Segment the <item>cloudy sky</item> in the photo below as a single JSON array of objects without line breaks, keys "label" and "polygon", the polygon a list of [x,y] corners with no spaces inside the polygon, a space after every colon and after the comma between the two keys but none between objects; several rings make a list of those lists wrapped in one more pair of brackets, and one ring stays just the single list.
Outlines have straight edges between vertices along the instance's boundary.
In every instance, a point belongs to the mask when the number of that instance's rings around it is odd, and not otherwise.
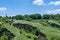
[{"label": "cloudy sky", "polygon": [[33,14],[37,13],[44,14],[53,14],[60,13],[60,0],[0,0],[0,15],[4,15],[3,16],[7,14],[7,15],[11,16],[21,14],[21,15],[28,14]]}]

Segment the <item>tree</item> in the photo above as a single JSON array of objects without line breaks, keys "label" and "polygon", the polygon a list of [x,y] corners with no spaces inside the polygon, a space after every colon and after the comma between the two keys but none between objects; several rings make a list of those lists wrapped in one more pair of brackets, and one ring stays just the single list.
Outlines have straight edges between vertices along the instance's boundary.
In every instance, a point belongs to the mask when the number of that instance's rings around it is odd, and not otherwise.
[{"label": "tree", "polygon": [[13,19],[15,19],[15,16],[10,17]]},{"label": "tree", "polygon": [[30,19],[29,15],[24,15],[24,20],[31,21],[31,17]]},{"label": "tree", "polygon": [[41,19],[41,15],[39,14],[32,14],[31,16],[30,14],[30,18],[35,19]]},{"label": "tree", "polygon": [[16,15],[15,18],[17,20],[22,20],[23,18],[23,16],[21,15]]},{"label": "tree", "polygon": [[7,18],[12,19],[12,17],[10,16]]},{"label": "tree", "polygon": [[60,20],[60,14],[56,14],[55,16],[54,14],[54,19],[56,20]]},{"label": "tree", "polygon": [[44,14],[43,17],[43,19],[49,19],[50,15],[46,14]]}]

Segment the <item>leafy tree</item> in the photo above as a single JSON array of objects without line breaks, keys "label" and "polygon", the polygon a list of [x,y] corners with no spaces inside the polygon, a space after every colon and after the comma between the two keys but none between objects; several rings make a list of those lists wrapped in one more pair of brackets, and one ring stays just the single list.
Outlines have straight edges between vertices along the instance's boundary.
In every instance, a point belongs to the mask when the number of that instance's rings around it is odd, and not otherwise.
[{"label": "leafy tree", "polygon": [[50,15],[46,14],[44,14],[43,17],[43,19],[49,19]]},{"label": "leafy tree", "polygon": [[12,16],[12,19],[16,19],[15,16]]},{"label": "leafy tree", "polygon": [[32,19],[28,16],[30,15],[24,15],[24,20],[31,21]]},{"label": "leafy tree", "polygon": [[30,18],[35,19],[41,19],[41,15],[39,14],[32,14],[31,16],[30,14]]},{"label": "leafy tree", "polygon": [[16,14],[15,19],[19,20],[23,19],[23,16],[21,15],[17,15]]},{"label": "leafy tree", "polygon": [[60,14],[56,14],[55,16],[54,14],[54,19],[57,20],[59,20],[60,18]]}]

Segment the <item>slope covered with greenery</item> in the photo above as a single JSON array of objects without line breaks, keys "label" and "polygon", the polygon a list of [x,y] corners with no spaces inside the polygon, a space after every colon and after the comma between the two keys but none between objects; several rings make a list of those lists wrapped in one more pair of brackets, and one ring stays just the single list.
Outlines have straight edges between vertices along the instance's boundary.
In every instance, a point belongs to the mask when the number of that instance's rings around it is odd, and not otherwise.
[{"label": "slope covered with greenery", "polygon": [[[50,40],[60,40],[59,36],[60,38],[60,30],[59,30],[55,28],[43,26],[42,24],[38,23],[31,22],[20,20],[21,21],[17,20],[19,21],[15,21],[15,23],[19,23],[32,25],[33,27],[37,27],[40,31],[41,32],[45,34],[47,39]],[[53,35],[53,36],[52,37],[52,35]]]},{"label": "slope covered with greenery", "polygon": [[6,16],[7,17],[0,17],[0,40],[60,40],[60,21],[59,17],[60,17],[57,13],[57,15],[49,15],[45,14],[42,16],[39,14],[34,14],[30,15],[26,15],[22,16],[23,15],[18,15],[10,17]]}]

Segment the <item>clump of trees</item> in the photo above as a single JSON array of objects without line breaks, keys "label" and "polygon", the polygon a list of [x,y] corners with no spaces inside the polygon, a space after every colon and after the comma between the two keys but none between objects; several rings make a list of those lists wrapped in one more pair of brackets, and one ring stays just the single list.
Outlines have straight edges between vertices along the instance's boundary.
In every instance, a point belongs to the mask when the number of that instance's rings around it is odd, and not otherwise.
[{"label": "clump of trees", "polygon": [[44,14],[43,17],[43,19],[52,19],[59,20],[60,18],[60,14],[54,14],[56,15],[50,14]]},{"label": "clump of trees", "polygon": [[[38,14],[33,14],[29,15],[18,15],[10,17],[13,19],[22,20],[33,20],[44,19],[52,19],[59,20],[60,18],[60,14],[53,14],[55,15],[51,14],[42,14],[44,15]],[[8,16],[8,18],[9,18],[9,17]]]},{"label": "clump of trees", "polygon": [[34,19],[38,20],[36,19],[41,19],[41,15],[39,14],[33,14],[29,15],[18,15],[10,17],[7,18],[10,18],[18,20],[28,20],[28,21],[33,19],[36,20]]},{"label": "clump of trees", "polygon": [[[42,14],[44,15],[38,14],[33,14],[29,15],[21,15],[11,16],[7,16],[7,15],[4,17],[0,16],[0,20],[1,19],[0,21],[4,21],[7,19],[12,19],[21,20],[25,20],[29,21],[32,20],[45,19],[49,20],[50,19],[60,20],[60,14],[53,14],[55,15],[51,14]],[[5,20],[3,20],[3,19],[4,19]]]}]

